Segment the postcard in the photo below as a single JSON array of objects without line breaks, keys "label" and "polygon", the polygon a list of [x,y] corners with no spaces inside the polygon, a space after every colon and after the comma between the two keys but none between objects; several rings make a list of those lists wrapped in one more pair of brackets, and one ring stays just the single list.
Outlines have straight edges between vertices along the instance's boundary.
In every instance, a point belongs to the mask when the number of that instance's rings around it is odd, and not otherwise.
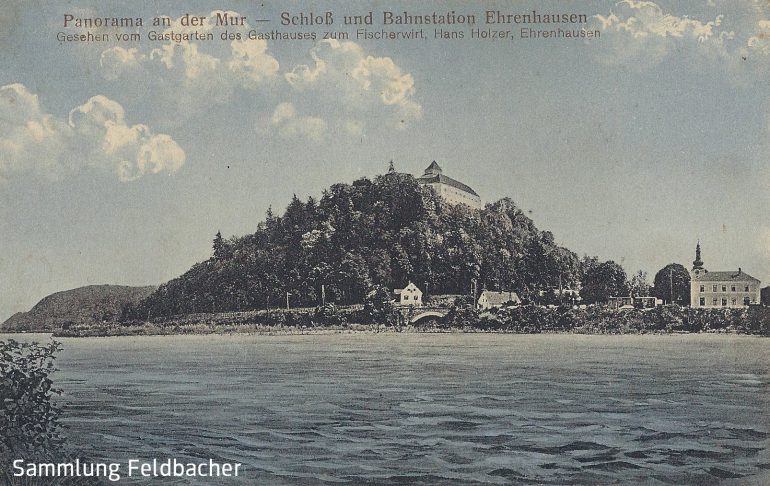
[{"label": "postcard", "polygon": [[238,485],[271,484],[768,484],[770,479],[770,200],[770,3],[757,0],[622,0],[232,1],[4,0],[0,10],[0,484],[106,485],[111,484]]}]

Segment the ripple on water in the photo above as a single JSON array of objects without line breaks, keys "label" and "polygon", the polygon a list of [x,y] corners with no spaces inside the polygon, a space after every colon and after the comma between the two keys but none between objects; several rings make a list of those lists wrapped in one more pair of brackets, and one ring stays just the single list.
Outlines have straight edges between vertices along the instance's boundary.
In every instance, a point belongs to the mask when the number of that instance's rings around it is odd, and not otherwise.
[{"label": "ripple on water", "polygon": [[650,480],[665,484],[761,483],[770,473],[770,379],[770,340],[727,337],[603,336],[413,335],[349,336],[135,338],[68,340],[57,364],[67,406],[65,414],[73,441],[95,459],[114,460],[129,457],[223,458],[244,463],[245,476],[225,484],[636,484]]}]

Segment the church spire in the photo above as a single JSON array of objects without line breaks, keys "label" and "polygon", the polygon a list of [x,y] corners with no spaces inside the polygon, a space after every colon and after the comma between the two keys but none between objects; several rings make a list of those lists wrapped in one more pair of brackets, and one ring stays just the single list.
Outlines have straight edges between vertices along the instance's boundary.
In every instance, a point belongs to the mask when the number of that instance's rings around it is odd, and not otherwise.
[{"label": "church spire", "polygon": [[699,241],[698,242],[696,246],[696,257],[694,261],[693,262],[693,270],[699,270],[703,269],[703,262],[701,258],[701,249]]}]

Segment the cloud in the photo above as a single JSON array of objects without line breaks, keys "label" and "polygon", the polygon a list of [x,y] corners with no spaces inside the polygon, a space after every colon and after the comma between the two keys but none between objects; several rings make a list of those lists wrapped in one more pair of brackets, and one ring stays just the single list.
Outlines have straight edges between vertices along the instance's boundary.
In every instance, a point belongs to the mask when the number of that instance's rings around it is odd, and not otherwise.
[{"label": "cloud", "polygon": [[278,105],[274,111],[270,121],[270,127],[276,130],[281,137],[289,139],[294,138],[305,138],[315,141],[319,141],[323,139],[327,130],[327,123],[321,118],[306,116],[299,116],[293,104],[284,102]]},{"label": "cloud", "polygon": [[0,87],[0,180],[7,179],[12,175],[31,169],[50,174],[56,174],[61,167],[48,155],[59,150],[64,144],[64,134],[68,128],[62,121],[41,112],[37,95],[30,93],[22,84],[13,84]]},{"label": "cloud", "polygon": [[241,16],[237,12],[216,10],[210,13],[204,25],[195,27],[182,26],[179,19],[172,21],[172,26],[159,33],[167,41],[156,43],[156,48],[149,48],[149,42],[139,49],[116,46],[104,50],[100,56],[101,73],[106,80],[119,81],[133,90],[132,96],[152,97],[163,110],[172,110],[182,116],[191,116],[205,111],[211,106],[228,102],[238,90],[254,90],[267,86],[277,77],[279,63],[269,52],[266,40],[234,40],[230,42],[195,42],[194,35],[220,35],[214,26],[216,15]]},{"label": "cloud", "polygon": [[757,27],[757,32],[747,40],[747,47],[752,50],[766,55],[770,53],[770,20],[759,20],[756,25]]},{"label": "cloud", "polygon": [[615,62],[635,61],[646,59],[654,63],[658,62],[675,49],[683,47],[696,47],[703,54],[726,56],[726,42],[736,38],[735,32],[722,29],[724,15],[717,15],[713,20],[705,21],[690,18],[686,15],[678,16],[665,12],[657,3],[650,1],[622,0],[615,5],[615,9],[606,16],[596,14],[597,27],[601,30],[604,37],[601,42],[611,44],[612,50],[604,56],[604,61]]},{"label": "cloud", "polygon": [[414,100],[415,88],[413,76],[403,71],[391,58],[367,55],[359,45],[353,42],[340,42],[336,40],[324,40],[310,50],[314,65],[299,65],[284,75],[294,94],[310,95],[316,102],[320,101],[327,111],[336,112],[343,123],[360,125],[368,115],[376,112],[380,120],[396,128],[404,128],[411,122],[421,117],[421,106]]},{"label": "cloud", "polygon": [[141,68],[141,63],[145,61],[146,57],[135,48],[112,47],[102,52],[100,58],[100,64],[104,77],[109,80],[115,80],[127,73]]},{"label": "cloud", "polygon": [[[196,30],[199,34],[212,33],[217,39],[221,29],[214,26],[216,15],[224,12],[215,11],[210,13],[204,27],[193,28],[180,26],[178,18],[165,32],[173,37],[153,47],[127,48],[115,46],[101,52],[100,61],[101,72],[104,78],[128,89],[127,98],[152,105],[152,113],[174,113],[178,122],[217,106],[224,106],[237,100],[242,116],[260,116],[261,120],[251,120],[256,126],[269,127],[284,134],[291,133],[317,140],[328,130],[357,135],[370,127],[383,128],[405,128],[421,117],[421,107],[415,98],[416,91],[414,78],[389,57],[372,56],[355,42],[321,41],[310,50],[310,61],[282,70],[278,60],[269,52],[267,41],[260,39],[245,39],[229,42],[198,42],[177,36]],[[277,126],[271,119],[277,105],[284,111],[288,105],[303,115]],[[237,12],[227,11],[228,16],[240,17]]]},{"label": "cloud", "polygon": [[19,175],[29,173],[52,179],[57,179],[82,168],[89,167],[112,171],[123,181],[135,180],[149,173],[176,172],[185,162],[185,153],[172,138],[164,134],[154,134],[148,126],[140,124],[130,125],[126,122],[124,109],[119,103],[100,95],[92,97],[85,103],[71,110],[66,121],[42,110],[38,97],[21,84],[11,84],[0,87],[0,180],[8,180]]}]

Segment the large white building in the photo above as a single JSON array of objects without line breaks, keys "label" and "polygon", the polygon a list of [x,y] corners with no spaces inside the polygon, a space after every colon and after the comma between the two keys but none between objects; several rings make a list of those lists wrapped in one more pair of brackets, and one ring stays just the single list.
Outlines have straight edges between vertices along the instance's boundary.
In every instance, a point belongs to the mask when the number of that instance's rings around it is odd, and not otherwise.
[{"label": "large white building", "polygon": [[443,200],[452,205],[460,204],[464,204],[474,209],[482,209],[482,202],[480,196],[469,186],[447,176],[443,174],[441,167],[434,160],[426,169],[424,174],[417,179],[418,183],[431,187]]},{"label": "large white building", "polygon": [[761,281],[743,272],[741,268],[736,271],[710,271],[704,268],[701,258],[701,251],[699,243],[696,247],[696,258],[693,262],[693,267],[691,271],[691,307],[713,308],[724,307],[745,307],[749,305],[760,303]]}]

